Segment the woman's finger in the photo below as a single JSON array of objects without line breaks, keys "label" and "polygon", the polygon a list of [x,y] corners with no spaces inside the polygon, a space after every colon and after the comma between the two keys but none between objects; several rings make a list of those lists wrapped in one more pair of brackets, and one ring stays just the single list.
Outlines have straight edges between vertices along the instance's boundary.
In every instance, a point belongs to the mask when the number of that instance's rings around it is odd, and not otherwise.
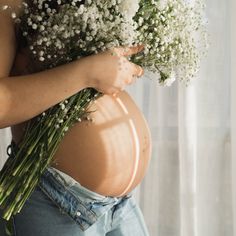
[{"label": "woman's finger", "polygon": [[126,84],[132,84],[132,83],[135,78],[136,77],[131,76],[133,77],[130,77],[127,81],[126,79]]},{"label": "woman's finger", "polygon": [[142,44],[140,45],[128,47],[117,47],[112,50],[117,54],[121,56],[130,56],[136,54],[140,52],[144,49],[144,44]]},{"label": "woman's finger", "polygon": [[140,66],[134,63],[130,63],[132,67],[132,71],[131,69],[132,73],[132,75],[137,77],[141,77],[144,73],[144,69]]}]

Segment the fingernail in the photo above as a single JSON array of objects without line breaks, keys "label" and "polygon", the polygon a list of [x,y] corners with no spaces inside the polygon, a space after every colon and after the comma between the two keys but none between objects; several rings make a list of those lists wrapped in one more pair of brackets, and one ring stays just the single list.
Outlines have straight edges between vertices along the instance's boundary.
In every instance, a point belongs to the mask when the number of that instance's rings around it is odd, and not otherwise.
[{"label": "fingernail", "polygon": [[139,50],[141,50],[142,49],[143,51],[145,47],[144,44],[140,44],[142,45],[139,45]]},{"label": "fingernail", "polygon": [[144,70],[141,66],[140,68],[141,68],[139,75],[139,77],[143,76],[144,74]]}]

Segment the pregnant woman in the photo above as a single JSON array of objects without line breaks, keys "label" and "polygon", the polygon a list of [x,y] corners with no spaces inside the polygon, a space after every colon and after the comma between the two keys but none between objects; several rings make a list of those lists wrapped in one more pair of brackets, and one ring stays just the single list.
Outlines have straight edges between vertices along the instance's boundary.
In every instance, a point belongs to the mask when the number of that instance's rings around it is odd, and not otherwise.
[{"label": "pregnant woman", "polygon": [[[114,236],[149,236],[141,210],[135,201],[132,192],[142,180],[147,170],[151,155],[151,138],[150,131],[143,115],[128,93],[124,91],[125,87],[134,83],[137,78],[143,75],[143,69],[126,58],[143,50],[144,46],[115,48],[95,55],[89,56],[55,68],[43,71],[37,73],[37,65],[30,60],[29,51],[13,21],[9,11],[0,12],[0,128],[11,127],[12,135],[12,141],[8,149],[9,158],[13,158],[24,133],[27,123],[42,112],[85,88],[92,87],[105,94],[93,103],[89,109],[93,112],[89,115],[91,119],[76,123],[67,133],[59,145],[52,163],[43,174],[38,185],[25,204],[21,212],[13,217],[13,236]],[[11,5],[11,9],[16,9],[16,15],[22,14],[18,7],[22,2],[18,0],[8,1],[4,4]],[[5,227],[7,222],[0,218],[0,236],[6,236]]]}]

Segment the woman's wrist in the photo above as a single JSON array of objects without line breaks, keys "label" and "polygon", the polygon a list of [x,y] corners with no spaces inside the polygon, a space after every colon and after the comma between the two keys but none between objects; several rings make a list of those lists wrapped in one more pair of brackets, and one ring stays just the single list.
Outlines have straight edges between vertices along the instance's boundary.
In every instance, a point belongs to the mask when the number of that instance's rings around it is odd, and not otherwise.
[{"label": "woman's wrist", "polygon": [[80,87],[81,86],[85,88],[91,87],[90,83],[89,82],[88,67],[87,63],[87,59],[86,58],[82,58],[75,61],[76,65],[75,64],[77,72],[76,73],[78,74],[78,78],[76,79],[78,79],[80,83]]}]

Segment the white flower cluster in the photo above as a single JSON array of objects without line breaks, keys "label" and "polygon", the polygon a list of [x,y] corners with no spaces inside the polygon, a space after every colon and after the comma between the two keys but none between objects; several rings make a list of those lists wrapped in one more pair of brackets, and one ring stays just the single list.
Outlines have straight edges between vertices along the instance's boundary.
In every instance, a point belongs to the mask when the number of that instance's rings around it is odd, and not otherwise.
[{"label": "white flower cluster", "polygon": [[[73,0],[69,3],[63,3],[59,0],[57,1],[58,9],[60,10],[51,9],[47,0],[34,0],[34,4],[35,8],[45,10],[32,11],[32,7],[27,6],[24,11],[25,13],[20,23],[25,25],[23,35],[26,36],[29,42],[31,51],[40,62],[42,62],[42,70],[46,67],[52,67],[89,55],[117,46],[124,45],[133,45],[137,37],[138,33],[135,29],[135,22],[130,20],[130,14],[126,15],[121,15],[120,12],[124,0],[120,0],[106,1],[102,0],[98,1],[92,1],[86,0],[84,4],[77,4],[82,0]],[[29,31],[33,31],[37,32],[34,36],[29,35]]]},{"label": "white flower cluster", "polygon": [[145,43],[145,49],[143,53],[131,57],[132,61],[150,70],[159,74],[159,83],[165,86],[169,86],[177,79],[188,82],[195,74],[198,68],[201,54],[197,46],[195,35],[200,33],[204,42],[205,34],[202,17],[204,6],[200,0],[195,0],[193,5],[184,0],[98,0],[94,1],[88,0],[69,0],[71,1],[59,0],[55,1],[57,6],[56,8],[50,7],[49,0],[33,0],[33,5],[29,6],[25,3],[25,13],[20,21],[24,36],[26,36],[33,54],[42,63],[42,69],[50,68],[86,56],[117,46],[129,45],[133,45],[141,43]]},{"label": "white flower cluster", "polygon": [[[169,86],[174,82],[176,78],[187,83],[194,77],[198,69],[200,60],[207,46],[205,26],[203,21],[204,5],[201,0],[195,0],[193,5],[185,0],[161,0],[157,1],[153,0],[145,0],[135,19],[139,24],[138,29],[140,33],[139,40],[145,43],[146,47],[144,53],[146,56],[140,59],[144,59],[144,65],[154,72],[159,72],[160,83],[165,86]],[[198,43],[202,44],[202,49],[198,48]]]},{"label": "white flower cluster", "polygon": [[120,0],[120,3],[119,8],[120,12],[124,15],[125,18],[131,21],[132,21],[134,16],[135,16],[139,9],[139,2],[141,1],[137,0]]}]

